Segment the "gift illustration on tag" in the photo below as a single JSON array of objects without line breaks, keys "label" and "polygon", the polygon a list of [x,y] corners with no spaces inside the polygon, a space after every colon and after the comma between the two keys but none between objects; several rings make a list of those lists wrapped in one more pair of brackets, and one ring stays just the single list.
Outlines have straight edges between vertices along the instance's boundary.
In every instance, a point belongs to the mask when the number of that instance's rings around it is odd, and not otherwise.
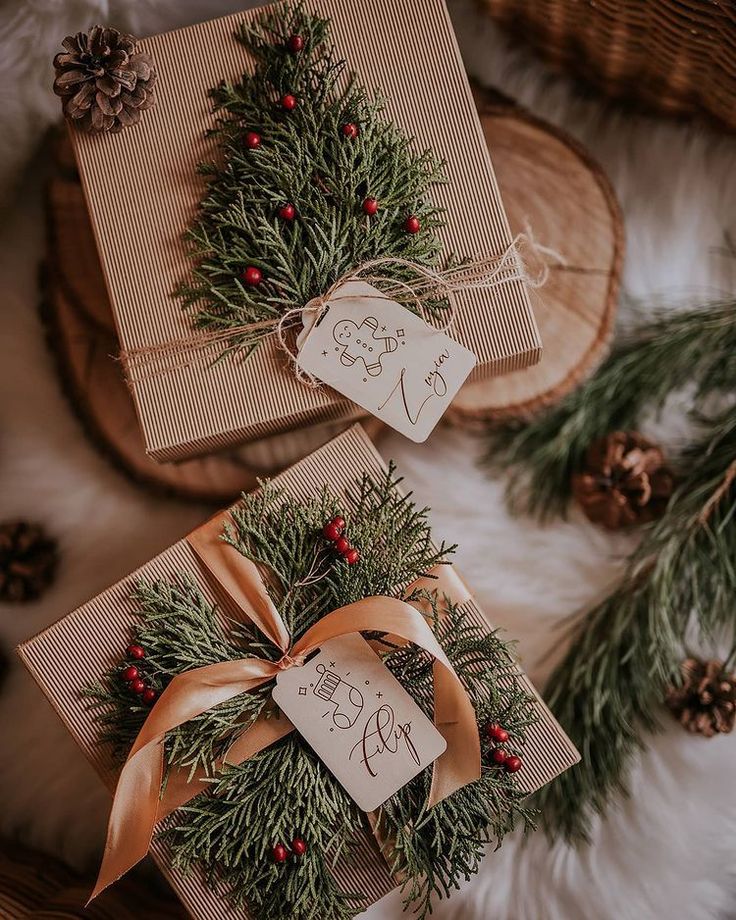
[{"label": "gift illustration on tag", "polygon": [[357,688],[350,684],[333,671],[327,668],[322,664],[317,664],[316,671],[321,675],[313,689],[314,695],[335,705],[332,717],[335,726],[341,729],[348,729],[352,727],[360,716],[364,705],[364,699],[362,694]]},{"label": "gift illustration on tag", "polygon": [[384,355],[392,353],[399,347],[397,340],[394,336],[382,334],[387,329],[384,326],[378,335],[379,322],[375,317],[369,316],[364,318],[360,325],[352,320],[344,320],[334,324],[333,337],[343,348],[340,358],[341,363],[346,366],[352,366],[358,361],[362,361],[369,375],[373,377],[379,376],[383,369],[381,361]]}]

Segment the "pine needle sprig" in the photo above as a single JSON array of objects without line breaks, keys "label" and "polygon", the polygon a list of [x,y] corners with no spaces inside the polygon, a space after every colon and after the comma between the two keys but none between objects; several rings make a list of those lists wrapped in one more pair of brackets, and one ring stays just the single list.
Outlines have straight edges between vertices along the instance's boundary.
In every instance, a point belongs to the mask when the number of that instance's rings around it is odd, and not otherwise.
[{"label": "pine needle sprig", "polygon": [[[429,810],[425,808],[432,774],[426,771],[399,791],[379,809],[378,822],[389,842],[385,849],[392,873],[407,880],[403,885],[405,907],[411,907],[421,918],[430,913],[434,899],[447,897],[476,872],[487,845],[500,846],[503,837],[520,823],[526,832],[535,828],[535,812],[524,802],[525,796],[506,772],[490,762],[488,745],[485,741],[481,778]],[[486,633],[479,629],[459,607],[448,603],[444,617],[438,622],[437,637],[471,696],[481,728],[490,722],[502,723],[510,731],[509,753],[522,753],[527,729],[537,721],[532,700],[513,679],[517,670],[509,646],[501,641],[496,632]],[[415,700],[432,715],[432,661],[411,646],[391,652],[383,660],[404,686],[410,687]]]},{"label": "pine needle sprig", "polygon": [[680,681],[679,664],[686,653],[685,638],[693,624],[700,642],[733,641],[735,625],[733,598],[736,594],[736,487],[736,409],[731,407],[709,421],[701,438],[684,453],[681,466],[686,471],[665,516],[649,528],[620,585],[576,624],[569,651],[549,680],[548,704],[581,752],[582,762],[570,776],[561,776],[538,795],[547,829],[570,840],[587,839],[593,815],[603,813],[612,794],[626,792],[628,771],[635,753],[643,746],[643,732],[656,731],[666,688]]},{"label": "pine needle sprig", "polygon": [[[175,865],[185,871],[201,868],[212,885],[259,917],[346,920],[366,907],[361,891],[341,891],[330,871],[336,863],[360,858],[359,840],[366,829],[366,818],[299,735],[295,732],[238,766],[215,767],[215,761],[269,701],[271,686],[239,696],[166,735],[167,764],[206,769],[206,790],[177,811],[163,831]],[[393,465],[381,478],[360,477],[343,503],[325,489],[312,498],[299,501],[267,484],[235,508],[223,538],[261,568],[275,603],[294,638],[329,611],[371,594],[402,596],[406,585],[446,561],[452,548],[432,544],[427,509],[419,509],[399,489]],[[422,918],[430,911],[433,898],[445,896],[476,870],[486,844],[499,841],[520,822],[531,827],[533,818],[510,774],[485,762],[481,779],[428,812],[425,808],[432,769],[428,768],[380,809],[387,840],[395,842],[388,861],[406,878],[406,895]],[[140,621],[134,640],[145,647],[146,679],[160,691],[176,673],[220,660],[281,654],[250,627],[226,620],[189,577],[138,585],[135,593]],[[439,640],[467,688],[482,727],[489,721],[502,721],[512,735],[512,751],[522,751],[528,726],[537,720],[531,699],[515,680],[515,665],[510,648],[451,603],[442,618],[436,593],[421,589]],[[148,713],[123,685],[120,665],[88,691],[103,737],[124,757]],[[410,644],[399,648],[384,641],[382,657],[428,716],[432,715],[432,667],[428,655]],[[362,554],[359,566],[350,567],[331,550],[321,533],[324,523],[338,513],[346,518],[346,533]],[[309,837],[309,851],[297,865],[276,866],[270,856],[275,841]]]},{"label": "pine needle sprig", "polygon": [[[238,766],[228,767],[211,782],[210,793],[195,798],[176,813],[177,823],[163,833],[173,853],[173,864],[186,872],[202,866],[209,880],[223,889],[223,895],[236,905],[247,904],[253,915],[274,920],[317,920],[323,918],[347,920],[366,907],[360,892],[341,892],[330,870],[336,860],[347,858],[363,825],[359,809],[307,745],[294,734]],[[290,841],[299,835],[309,838],[309,849],[298,865],[285,869],[272,863],[271,849],[275,841]]]},{"label": "pine needle sprig", "polygon": [[[303,4],[282,4],[241,26],[236,36],[255,60],[255,70],[236,83],[223,82],[211,92],[216,119],[214,131],[221,149],[221,161],[200,167],[209,182],[198,217],[187,234],[193,262],[191,276],[177,291],[185,308],[192,309],[197,328],[227,330],[272,320],[322,294],[345,273],[373,259],[390,256],[429,266],[438,264],[442,249],[437,231],[444,225],[444,212],[431,202],[431,187],[445,181],[444,164],[429,150],[417,150],[414,140],[386,117],[384,99],[367,94],[329,44],[329,22],[306,12]],[[268,330],[235,331],[229,349],[253,349]],[[263,283],[250,288],[239,278],[247,265],[263,272]],[[412,280],[406,267],[387,265],[380,270],[387,279]],[[377,215],[367,218],[360,207],[368,195],[381,202]],[[421,219],[421,233],[407,233],[402,225],[409,213]],[[297,219],[284,223],[277,212],[286,202],[295,205]],[[287,41],[296,33],[304,39],[304,49],[297,54],[290,53]],[[296,95],[298,106],[288,113],[278,102],[285,93]],[[257,150],[246,148],[247,133],[256,131],[263,140]],[[342,130],[345,124],[358,124],[359,135],[347,139]],[[430,314],[441,312],[448,304],[442,301],[427,305]]]},{"label": "pine needle sprig", "polygon": [[692,387],[695,406],[702,405],[713,392],[731,389],[736,378],[736,302],[732,298],[677,312],[663,311],[624,333],[598,371],[556,407],[525,424],[517,422],[491,430],[486,462],[491,469],[508,471],[507,499],[512,510],[530,513],[543,520],[565,513],[570,499],[572,475],[580,469],[589,444],[613,431],[635,428],[646,412],[659,412],[670,395],[686,386]]}]

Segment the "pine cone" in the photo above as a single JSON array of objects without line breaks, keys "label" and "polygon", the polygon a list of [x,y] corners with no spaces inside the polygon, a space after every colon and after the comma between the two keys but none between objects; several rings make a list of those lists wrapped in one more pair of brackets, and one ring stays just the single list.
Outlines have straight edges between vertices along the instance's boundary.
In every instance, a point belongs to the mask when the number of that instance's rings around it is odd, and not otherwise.
[{"label": "pine cone", "polygon": [[18,520],[0,523],[0,602],[21,602],[34,600],[40,596],[53,581],[58,559],[56,543],[47,536],[43,528],[39,525]]},{"label": "pine cone", "polygon": [[653,520],[662,514],[672,493],[674,482],[673,474],[666,465],[662,450],[636,432],[616,431],[593,443],[587,451],[582,471],[571,478],[573,495],[591,521],[612,530]]},{"label": "pine cone", "polygon": [[732,731],[736,717],[736,675],[725,671],[722,662],[715,660],[702,661],[694,658],[686,658],[681,665],[682,684],[676,687],[670,687],[664,701],[673,714],[688,731],[710,737],[718,733],[728,733]]},{"label": "pine cone", "polygon": [[54,59],[55,72],[54,92],[62,97],[64,114],[85,130],[99,132],[109,131],[116,132],[139,121],[140,113],[154,103],[153,90],[156,78],[152,59],[147,52],[135,52],[136,40],[133,36],[121,33],[114,29],[94,26],[89,31],[66,37],[62,44],[66,52],[57,54]]}]

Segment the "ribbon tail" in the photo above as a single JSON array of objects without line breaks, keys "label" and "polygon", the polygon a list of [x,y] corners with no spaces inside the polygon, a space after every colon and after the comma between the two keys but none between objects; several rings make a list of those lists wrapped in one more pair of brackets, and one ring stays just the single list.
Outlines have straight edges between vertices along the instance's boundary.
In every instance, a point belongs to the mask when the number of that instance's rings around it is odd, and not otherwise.
[{"label": "ribbon tail", "polygon": [[[273,662],[260,659],[251,659],[244,661],[227,661],[189,671],[175,677],[161,695],[139,733],[119,777],[109,820],[106,846],[99,874],[90,901],[137,864],[148,852],[160,811],[168,807],[160,799],[164,770],[164,742],[167,733],[204,712],[240,694],[254,689],[273,677],[277,667]],[[197,792],[185,798],[181,772],[175,774],[170,800],[181,804]]]},{"label": "ribbon tail", "polygon": [[108,825],[108,832],[105,850],[95,887],[87,902],[87,906],[104,890],[116,881],[146,856],[150,847],[156,820],[157,803],[163,778],[163,763],[162,740],[157,744],[151,744],[141,749],[128,760],[118,782]]},{"label": "ribbon tail", "polygon": [[[435,660],[433,668],[435,709],[434,717],[435,725],[447,742],[446,749],[435,762],[427,807],[431,808],[464,786],[479,779],[481,754],[475,711],[466,691],[453,671],[449,671],[439,660]],[[472,723],[473,731],[467,729]]]}]

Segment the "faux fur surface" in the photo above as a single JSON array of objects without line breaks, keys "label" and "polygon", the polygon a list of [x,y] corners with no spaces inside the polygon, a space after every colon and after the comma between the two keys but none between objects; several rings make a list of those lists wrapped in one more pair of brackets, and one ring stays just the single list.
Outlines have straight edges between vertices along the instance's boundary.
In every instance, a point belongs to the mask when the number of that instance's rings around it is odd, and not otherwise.
[{"label": "faux fur surface", "polygon": [[[8,0],[0,9],[0,192],[10,206],[0,231],[1,324],[0,363],[0,519],[16,515],[44,520],[60,539],[63,561],[56,586],[39,602],[26,608],[0,607],[0,640],[7,650],[119,578],[202,520],[210,509],[153,498],[115,473],[88,443],[61,394],[37,315],[37,267],[43,244],[42,199],[44,156],[35,154],[46,126],[59,115],[58,100],[50,93],[51,59],[62,36],[98,21],[146,34],[231,11],[244,4],[225,0]],[[484,862],[480,875],[436,910],[437,917],[506,920],[711,920],[736,916],[736,794],[733,782],[736,735],[706,741],[688,736],[667,720],[633,771],[630,797],[617,802],[604,822],[597,822],[592,845],[576,852],[537,835],[525,845],[515,838]],[[455,0],[451,8],[470,72],[573,133],[598,158],[611,177],[624,209],[628,246],[624,280],[627,293],[639,297],[662,293],[701,296],[736,286],[733,264],[716,253],[736,214],[736,141],[700,125],[686,125],[623,113],[549,73],[525,52],[511,49],[471,0]],[[424,447],[393,436],[384,441],[381,452],[396,459],[419,500],[432,506],[436,532],[460,544],[458,564],[493,620],[518,639],[525,666],[540,684],[560,650],[560,620],[598,597],[616,579],[631,541],[605,535],[577,517],[545,527],[508,516],[502,501],[503,482],[490,479],[476,464],[480,446],[472,436],[442,427]],[[29,677],[16,662],[0,695],[0,833],[17,835],[80,866],[91,866],[99,854],[110,800]],[[391,896],[366,914],[374,920],[400,917],[400,897]],[[658,430],[668,441],[682,432],[678,403]],[[74,658],[59,665],[74,670]]]}]

